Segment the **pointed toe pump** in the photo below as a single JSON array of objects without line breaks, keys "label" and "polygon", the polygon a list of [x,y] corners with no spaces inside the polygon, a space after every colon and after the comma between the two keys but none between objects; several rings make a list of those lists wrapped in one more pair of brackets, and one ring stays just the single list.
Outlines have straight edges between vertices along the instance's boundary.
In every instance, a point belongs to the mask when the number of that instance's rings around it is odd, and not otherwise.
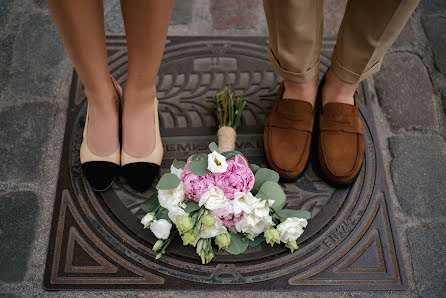
[{"label": "pointed toe pump", "polygon": [[153,151],[144,157],[134,157],[128,154],[122,148],[121,153],[122,174],[131,188],[139,192],[143,192],[150,188],[153,182],[154,178],[159,176],[160,167],[163,157],[163,147],[159,129],[158,106],[158,101],[156,97],[154,101],[155,123],[155,130],[156,134],[155,139],[156,142]]},{"label": "pointed toe pump", "polygon": [[[89,116],[88,109],[88,102],[87,104],[87,110],[83,134],[83,138],[80,149],[80,160],[83,173],[93,190],[98,191],[104,191],[109,188],[118,174],[120,169],[120,145],[117,150],[111,154],[106,156],[99,156],[95,154],[89,149],[87,141],[88,125]],[[122,94],[122,90],[118,83],[111,77],[113,84],[118,95],[118,104],[120,104]]]}]

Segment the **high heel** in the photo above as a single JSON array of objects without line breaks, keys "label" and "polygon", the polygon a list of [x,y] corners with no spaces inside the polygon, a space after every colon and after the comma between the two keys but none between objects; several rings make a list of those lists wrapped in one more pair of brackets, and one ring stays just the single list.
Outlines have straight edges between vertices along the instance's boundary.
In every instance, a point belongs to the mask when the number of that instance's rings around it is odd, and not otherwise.
[{"label": "high heel", "polygon": [[[89,115],[88,110],[88,102],[87,104],[87,110],[83,134],[83,138],[80,149],[80,160],[83,173],[92,188],[97,191],[103,191],[109,188],[118,174],[120,167],[120,145],[114,153],[106,156],[99,156],[94,154],[89,148],[87,142],[87,136]],[[118,104],[120,105],[122,94],[122,89],[112,76],[110,76],[118,96]]]},{"label": "high heel", "polygon": [[154,178],[158,176],[160,171],[160,167],[163,157],[163,147],[159,129],[158,106],[158,101],[155,96],[154,102],[156,142],[153,151],[145,157],[134,157],[128,154],[122,148],[121,153],[122,174],[130,187],[137,191],[142,192],[146,191],[152,185]]}]

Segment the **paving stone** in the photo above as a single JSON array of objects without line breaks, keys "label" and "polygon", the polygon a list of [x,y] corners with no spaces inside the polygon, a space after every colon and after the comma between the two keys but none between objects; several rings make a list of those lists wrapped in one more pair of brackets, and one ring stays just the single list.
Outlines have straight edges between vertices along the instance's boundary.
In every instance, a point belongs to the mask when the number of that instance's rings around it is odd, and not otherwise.
[{"label": "paving stone", "polygon": [[0,232],[1,236],[0,247],[0,281],[15,282],[22,281],[26,273],[28,258],[34,237],[34,233],[36,225],[36,220],[39,212],[39,208],[36,195],[31,192],[14,192],[0,196]]},{"label": "paving stone", "polygon": [[408,232],[409,247],[412,259],[412,263],[414,274],[415,282],[418,292],[421,297],[444,297],[446,290],[446,227],[436,226],[438,227],[419,227],[411,228]]},{"label": "paving stone", "polygon": [[39,174],[39,166],[43,151],[43,147],[46,142],[52,123],[54,112],[54,105],[45,101],[40,103],[27,103],[20,106],[12,107],[7,108],[0,112],[0,181],[29,182],[38,178]]},{"label": "paving stone", "polygon": [[11,33],[1,38],[0,39],[0,90],[3,90],[4,88],[7,84],[9,76],[9,67],[11,63],[13,50],[12,50],[15,37],[15,33]]},{"label": "paving stone", "polygon": [[406,137],[394,137],[390,138],[390,151],[392,155],[391,168],[392,178],[394,183],[399,204],[406,215],[429,220],[436,218],[445,218],[446,210],[446,186],[445,182],[446,172],[446,143],[440,136],[410,136]]},{"label": "paving stone", "polygon": [[446,88],[443,88],[442,91],[441,95],[443,103],[443,109],[446,114]]},{"label": "paving stone", "polygon": [[185,25],[192,23],[192,19],[193,5],[191,1],[175,1],[173,11],[171,16],[170,23],[172,25],[184,24]]},{"label": "paving stone", "polygon": [[2,0],[0,7],[0,32],[2,32],[2,27],[3,29],[6,25],[9,18],[10,12],[12,7],[15,2],[14,0]]},{"label": "paving stone", "polygon": [[16,94],[25,95],[48,96],[53,96],[57,93],[60,86],[61,79],[61,74],[60,63],[67,55],[54,23],[50,15],[40,12],[27,15],[21,25],[14,44],[12,64],[10,70],[10,88]]},{"label": "paving stone", "polygon": [[422,21],[433,52],[435,62],[435,66],[444,74],[446,75],[446,15],[442,16],[430,16],[422,18]]},{"label": "paving stone", "polygon": [[376,89],[380,105],[382,106],[388,122],[393,130],[407,129],[434,130],[439,126],[435,109],[434,91],[427,71],[419,57],[415,55],[407,53],[393,53],[385,56],[381,69],[375,76]]},{"label": "paving stone", "polygon": [[231,0],[211,0],[210,7],[214,29],[248,29],[255,28],[257,25],[261,3],[259,0],[247,0],[243,1]]},{"label": "paving stone", "polygon": [[121,9],[120,2],[119,0],[107,0],[109,1],[104,1],[104,16],[105,28],[106,32],[117,33],[125,33],[125,30],[122,15]]},{"label": "paving stone", "polygon": [[418,10],[422,11],[424,13],[432,13],[436,14],[441,13],[446,13],[446,1],[442,0],[421,0],[418,6]]},{"label": "paving stone", "polygon": [[325,0],[324,3],[324,36],[331,37],[336,37],[340,25],[344,14],[347,1],[345,0]]},{"label": "paving stone", "polygon": [[401,47],[412,47],[416,45],[417,44],[417,40],[416,33],[413,23],[413,19],[411,17],[409,20],[392,46],[392,47],[396,48]]},{"label": "paving stone", "polygon": [[17,294],[7,293],[0,293],[0,298],[18,298],[23,296],[15,295]]}]

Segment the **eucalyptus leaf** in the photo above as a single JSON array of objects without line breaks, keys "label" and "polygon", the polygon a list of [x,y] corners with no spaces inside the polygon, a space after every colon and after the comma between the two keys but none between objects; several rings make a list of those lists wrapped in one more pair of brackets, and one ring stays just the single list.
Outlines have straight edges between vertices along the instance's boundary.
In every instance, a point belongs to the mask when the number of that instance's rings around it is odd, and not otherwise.
[{"label": "eucalyptus leaf", "polygon": [[265,181],[269,181],[278,182],[280,177],[278,173],[272,170],[265,168],[260,168],[255,174],[255,180],[254,189],[259,190],[261,186]]},{"label": "eucalyptus leaf", "polygon": [[154,194],[153,194],[146,200],[141,204],[141,209],[146,212],[148,213],[153,212],[157,207],[158,209],[159,203],[157,193],[156,191]]},{"label": "eucalyptus leaf", "polygon": [[183,161],[179,161],[175,159],[172,164],[175,168],[179,169],[183,169],[185,166],[186,164],[187,163]]},{"label": "eucalyptus leaf", "polygon": [[254,164],[249,164],[249,167],[255,176],[256,173],[260,168],[258,165]]},{"label": "eucalyptus leaf", "polygon": [[169,190],[177,188],[180,183],[180,182],[179,178],[175,175],[171,173],[167,173],[162,176],[157,185],[157,189],[162,190]]},{"label": "eucalyptus leaf", "polygon": [[246,159],[242,153],[238,151],[229,151],[221,153],[226,159],[229,159],[236,156],[237,155],[239,155]]},{"label": "eucalyptus leaf", "polygon": [[311,213],[307,211],[303,210],[285,209],[281,209],[283,210],[276,210],[276,211],[279,215],[285,219],[287,218],[294,217],[306,219],[310,219],[311,217]]},{"label": "eucalyptus leaf", "polygon": [[190,213],[191,213],[200,209],[200,207],[198,203],[193,201],[188,201],[184,204],[186,204],[185,212]]},{"label": "eucalyptus leaf", "polygon": [[262,235],[260,235],[255,238],[254,237],[254,241],[249,241],[249,244],[247,244],[251,247],[255,247],[259,245],[264,241],[265,241],[265,237]]},{"label": "eucalyptus leaf", "polygon": [[197,154],[196,154],[192,157],[192,161],[196,161],[207,160],[208,158],[208,154],[204,153],[199,153]]},{"label": "eucalyptus leaf", "polygon": [[231,237],[231,241],[229,247],[225,249],[228,252],[234,255],[237,255],[242,253],[247,249],[249,242],[250,241],[244,241],[243,238],[243,234],[239,233],[230,233]]},{"label": "eucalyptus leaf", "polygon": [[265,181],[260,188],[256,196],[258,198],[266,200],[274,200],[274,204],[270,207],[273,207],[275,209],[282,209],[285,204],[286,199],[286,195],[283,190],[281,186],[276,182],[270,181]]},{"label": "eucalyptus leaf", "polygon": [[168,210],[164,208],[161,208],[161,210],[156,217],[158,218],[156,219],[161,219],[170,220],[170,218],[168,216]]},{"label": "eucalyptus leaf", "polygon": [[209,173],[208,166],[208,161],[203,159],[199,160],[191,161],[188,166],[188,169],[193,173],[199,176],[204,176],[208,174]]},{"label": "eucalyptus leaf", "polygon": [[218,154],[219,152],[218,147],[216,143],[215,142],[211,142],[209,145],[209,148],[211,152],[216,151]]}]

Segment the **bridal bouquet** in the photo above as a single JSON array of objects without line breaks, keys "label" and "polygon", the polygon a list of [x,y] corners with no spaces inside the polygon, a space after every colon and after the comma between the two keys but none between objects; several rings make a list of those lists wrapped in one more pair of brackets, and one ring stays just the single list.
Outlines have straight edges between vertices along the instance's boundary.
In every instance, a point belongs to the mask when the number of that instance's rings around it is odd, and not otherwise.
[{"label": "bridal bouquet", "polygon": [[170,172],[163,175],[157,185],[157,192],[140,206],[147,213],[141,221],[145,228],[150,229],[158,239],[153,248],[159,258],[163,255],[174,237],[179,233],[184,244],[194,246],[204,265],[208,263],[214,258],[213,245],[232,254],[241,254],[250,246],[256,246],[265,241],[271,245],[282,243],[293,252],[298,248],[296,241],[300,236],[310,217],[310,212],[300,210],[284,209],[286,196],[278,182],[280,177],[275,171],[249,163],[241,152],[226,149],[235,146],[235,134],[245,102],[242,97],[235,99],[229,88],[226,92],[218,93],[216,97],[220,128],[218,135],[220,147],[214,142],[209,144],[210,154],[201,153],[190,156],[186,162],[175,160],[170,168]]}]

